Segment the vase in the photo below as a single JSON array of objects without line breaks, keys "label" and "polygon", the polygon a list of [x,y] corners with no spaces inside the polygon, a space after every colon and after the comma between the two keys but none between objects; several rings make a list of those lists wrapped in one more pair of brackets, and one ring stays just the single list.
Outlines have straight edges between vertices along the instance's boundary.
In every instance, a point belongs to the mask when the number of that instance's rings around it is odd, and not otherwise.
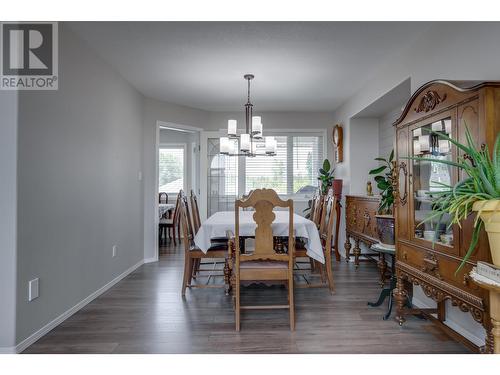
[{"label": "vase", "polygon": [[488,236],[492,261],[495,266],[500,266],[500,200],[496,199],[497,200],[478,201],[473,204],[473,210],[478,212],[482,221],[483,221]]},{"label": "vase", "polygon": [[375,215],[377,223],[377,231],[379,238],[380,243],[387,247],[391,248],[395,248],[395,221],[394,216],[390,215]]}]

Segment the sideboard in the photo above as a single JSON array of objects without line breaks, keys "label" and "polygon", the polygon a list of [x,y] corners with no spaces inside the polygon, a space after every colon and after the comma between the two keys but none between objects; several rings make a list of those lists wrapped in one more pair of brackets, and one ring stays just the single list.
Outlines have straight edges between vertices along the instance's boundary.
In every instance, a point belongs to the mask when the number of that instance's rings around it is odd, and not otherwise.
[{"label": "sideboard", "polygon": [[359,266],[360,257],[366,255],[370,256],[376,254],[366,254],[361,252],[360,243],[364,243],[368,247],[379,242],[377,232],[376,215],[380,200],[380,196],[346,195],[346,240],[344,246],[346,253],[346,261],[349,262],[351,253],[351,238],[354,242],[354,247],[352,251],[356,268]]}]

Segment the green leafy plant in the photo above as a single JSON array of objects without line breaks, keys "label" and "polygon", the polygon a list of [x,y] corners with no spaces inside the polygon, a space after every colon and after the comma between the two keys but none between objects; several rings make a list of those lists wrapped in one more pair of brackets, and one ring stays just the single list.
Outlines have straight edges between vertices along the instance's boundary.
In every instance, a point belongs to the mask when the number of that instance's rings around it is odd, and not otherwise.
[{"label": "green leafy plant", "polygon": [[378,209],[378,214],[392,214],[393,210],[394,201],[393,186],[393,165],[394,151],[393,149],[387,159],[380,157],[373,159],[384,163],[383,165],[377,168],[373,169],[368,173],[375,176],[374,178],[377,184],[377,188],[381,191],[381,200]]},{"label": "green leafy plant", "polygon": [[[444,215],[448,214],[451,218],[448,229],[455,223],[461,228],[461,221],[465,220],[472,212],[472,207],[475,202],[500,199],[500,134],[498,134],[494,146],[493,157],[491,157],[486,144],[478,148],[474,141],[466,124],[465,125],[466,144],[461,143],[442,133],[423,128],[424,130],[450,142],[463,152],[457,158],[457,162],[453,161],[420,157],[408,157],[408,159],[446,164],[464,171],[468,177],[453,186],[437,182],[433,182],[445,188],[444,190],[432,193],[432,212],[422,223],[436,219],[440,225]],[[463,267],[474,251],[477,245],[480,232],[484,225],[483,221],[479,217],[480,211],[475,219],[472,238],[468,250],[455,274]]]},{"label": "green leafy plant", "polygon": [[334,179],[334,173],[335,169],[333,168],[332,170],[330,162],[326,158],[323,162],[322,168],[319,168],[319,175],[317,178],[321,183],[321,190],[322,194],[327,194],[328,192],[328,188],[331,186]]}]

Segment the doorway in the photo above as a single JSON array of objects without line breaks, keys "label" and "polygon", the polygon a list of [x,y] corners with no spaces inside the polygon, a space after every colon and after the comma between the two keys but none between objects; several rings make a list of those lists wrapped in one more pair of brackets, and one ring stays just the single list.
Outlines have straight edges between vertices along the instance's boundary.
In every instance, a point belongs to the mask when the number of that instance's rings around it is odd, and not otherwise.
[{"label": "doorway", "polygon": [[[160,246],[171,245],[173,241],[173,231],[172,224],[176,201],[180,190],[184,191],[187,196],[193,191],[196,195],[200,195],[200,135],[201,129],[189,126],[162,122],[158,122],[156,164],[156,200],[158,223],[156,227],[157,253],[159,255]],[[175,235],[178,240],[179,233]]]}]

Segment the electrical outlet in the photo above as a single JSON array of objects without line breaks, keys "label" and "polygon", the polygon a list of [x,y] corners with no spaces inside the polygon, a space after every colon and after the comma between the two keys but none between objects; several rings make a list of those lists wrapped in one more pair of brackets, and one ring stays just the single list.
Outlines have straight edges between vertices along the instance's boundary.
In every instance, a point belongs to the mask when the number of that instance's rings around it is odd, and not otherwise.
[{"label": "electrical outlet", "polygon": [[39,280],[40,279],[36,278],[28,282],[28,301],[31,301],[39,297]]},{"label": "electrical outlet", "polygon": [[114,245],[112,248],[112,257],[114,258],[117,254],[117,245]]}]

